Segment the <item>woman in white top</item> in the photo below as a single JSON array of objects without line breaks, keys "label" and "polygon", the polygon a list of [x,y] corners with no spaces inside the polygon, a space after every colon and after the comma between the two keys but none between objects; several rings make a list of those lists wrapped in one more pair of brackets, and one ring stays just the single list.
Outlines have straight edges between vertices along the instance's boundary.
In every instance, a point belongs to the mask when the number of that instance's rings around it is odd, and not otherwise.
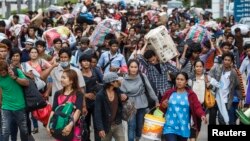
[{"label": "woman in white top", "polygon": [[[209,85],[209,83],[210,77],[206,74],[205,73],[204,66],[204,62],[200,61],[202,60],[198,60],[194,62],[193,71],[194,69],[194,76],[189,79],[188,84],[197,95],[198,99],[202,105],[204,104],[205,94],[206,87],[210,86]],[[201,119],[197,119],[198,121],[198,129],[195,129],[191,124],[191,130],[190,141],[196,141],[201,127]]]}]

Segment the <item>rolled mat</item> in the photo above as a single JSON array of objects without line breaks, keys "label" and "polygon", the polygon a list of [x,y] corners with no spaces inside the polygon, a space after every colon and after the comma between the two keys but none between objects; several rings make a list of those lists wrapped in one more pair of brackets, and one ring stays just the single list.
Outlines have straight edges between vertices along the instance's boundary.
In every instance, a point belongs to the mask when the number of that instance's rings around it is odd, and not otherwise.
[{"label": "rolled mat", "polygon": [[250,108],[245,112],[244,113],[241,109],[237,110],[239,109],[236,110],[236,114],[239,118],[242,123],[246,125],[250,125],[250,119],[249,115],[246,115],[246,113],[249,113],[250,109]]}]

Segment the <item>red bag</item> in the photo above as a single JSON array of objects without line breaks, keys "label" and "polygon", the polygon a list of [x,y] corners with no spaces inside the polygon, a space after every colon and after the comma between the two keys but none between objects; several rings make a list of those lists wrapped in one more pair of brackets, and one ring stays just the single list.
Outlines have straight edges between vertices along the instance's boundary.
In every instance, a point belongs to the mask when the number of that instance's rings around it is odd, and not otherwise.
[{"label": "red bag", "polygon": [[36,119],[41,122],[46,126],[48,122],[50,116],[51,110],[52,112],[52,108],[51,103],[50,105],[47,101],[47,106],[41,109],[40,109],[33,111],[32,112],[32,116]]}]

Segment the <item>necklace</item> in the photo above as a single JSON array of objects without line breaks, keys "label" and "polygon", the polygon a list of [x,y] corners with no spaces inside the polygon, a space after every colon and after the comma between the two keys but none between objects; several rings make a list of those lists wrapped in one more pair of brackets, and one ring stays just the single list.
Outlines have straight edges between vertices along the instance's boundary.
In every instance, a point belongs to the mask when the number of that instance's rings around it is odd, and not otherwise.
[{"label": "necklace", "polygon": [[111,91],[107,91],[107,94],[109,101],[113,101],[115,96],[115,93],[113,91],[109,92]]},{"label": "necklace", "polygon": [[64,93],[64,95],[70,95],[73,90],[74,89],[69,89],[71,90],[66,90]]}]

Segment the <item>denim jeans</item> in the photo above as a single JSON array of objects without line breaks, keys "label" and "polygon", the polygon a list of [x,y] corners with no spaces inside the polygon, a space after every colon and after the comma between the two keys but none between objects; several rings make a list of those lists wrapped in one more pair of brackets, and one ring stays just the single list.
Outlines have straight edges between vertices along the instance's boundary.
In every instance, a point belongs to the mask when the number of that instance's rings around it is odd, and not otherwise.
[{"label": "denim jeans", "polygon": [[1,128],[2,130],[1,117],[1,110],[0,112],[0,141],[2,141],[2,133]]},{"label": "denim jeans", "polygon": [[9,141],[9,139],[11,132],[11,122],[16,122],[18,126],[20,131],[21,141],[28,141],[28,131],[27,126],[26,113],[24,109],[20,110],[13,111],[9,110],[3,110],[2,108],[2,129],[3,141]]},{"label": "denim jeans", "polygon": [[32,116],[31,115],[31,119],[33,124],[33,128],[38,128],[38,120],[36,119]]},{"label": "denim jeans", "polygon": [[187,138],[185,138],[179,135],[175,134],[165,134],[164,136],[166,141],[187,141]]},{"label": "denim jeans", "polygon": [[144,116],[146,112],[146,108],[140,108],[142,109],[137,109],[137,110],[136,114],[132,116],[130,120],[128,122],[128,141],[134,141],[135,138],[139,139],[141,137],[143,125],[144,120]]}]

